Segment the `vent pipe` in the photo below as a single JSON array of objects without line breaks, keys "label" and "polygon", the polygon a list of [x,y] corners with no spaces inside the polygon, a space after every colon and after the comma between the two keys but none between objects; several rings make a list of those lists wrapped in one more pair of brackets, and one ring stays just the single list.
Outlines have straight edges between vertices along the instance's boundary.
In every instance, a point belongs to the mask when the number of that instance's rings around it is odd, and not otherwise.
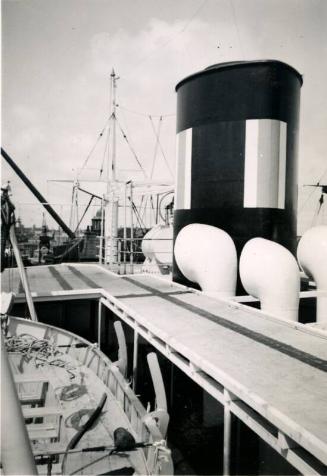
[{"label": "vent pipe", "polygon": [[243,249],[240,259],[240,275],[242,283],[246,291],[251,295],[259,299],[261,303],[261,309],[266,312],[286,320],[297,321],[298,315],[300,284],[300,276],[298,266],[296,261],[292,254],[283,246],[269,240],[261,238],[254,238],[247,242]]},{"label": "vent pipe", "polygon": [[231,237],[224,231],[220,229],[209,225],[197,224],[191,224],[184,227],[177,235],[174,248],[174,254],[177,265],[185,277],[190,281],[198,284],[205,294],[213,297],[224,298],[235,296],[237,275],[237,257],[235,245]]},{"label": "vent pipe", "polygon": [[[327,226],[318,226],[310,229],[304,233],[298,245],[297,254],[298,260],[301,267],[307,276],[315,281],[317,290],[327,292]],[[316,321],[319,323],[327,323],[327,296],[317,296],[317,312]]]}]

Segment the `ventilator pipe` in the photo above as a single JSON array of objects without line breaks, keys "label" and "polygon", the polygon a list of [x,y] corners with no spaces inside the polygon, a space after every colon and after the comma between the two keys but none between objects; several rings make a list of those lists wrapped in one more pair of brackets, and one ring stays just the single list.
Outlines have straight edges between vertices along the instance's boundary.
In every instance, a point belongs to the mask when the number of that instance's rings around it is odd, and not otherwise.
[{"label": "ventilator pipe", "polygon": [[298,266],[296,260],[290,252],[284,247],[276,243],[266,239],[260,238],[254,238],[247,242],[242,251],[239,264],[240,270],[240,277],[245,290],[251,295],[260,300],[262,310],[285,320],[298,321],[298,315],[300,284],[300,275]]},{"label": "ventilator pipe", "polygon": [[224,231],[218,228],[212,226],[201,224],[191,224],[186,226],[179,232],[175,241],[174,254],[176,262],[180,270],[188,280],[198,284],[204,293],[212,297],[225,298],[235,296],[237,275],[237,257],[235,245],[231,237]]},{"label": "ventilator pipe", "polygon": [[[305,232],[299,242],[297,252],[298,261],[301,267],[307,276],[315,281],[317,290],[327,292],[327,226],[318,226],[310,229]],[[327,296],[317,296],[317,310],[316,321],[319,323],[327,323]]]}]

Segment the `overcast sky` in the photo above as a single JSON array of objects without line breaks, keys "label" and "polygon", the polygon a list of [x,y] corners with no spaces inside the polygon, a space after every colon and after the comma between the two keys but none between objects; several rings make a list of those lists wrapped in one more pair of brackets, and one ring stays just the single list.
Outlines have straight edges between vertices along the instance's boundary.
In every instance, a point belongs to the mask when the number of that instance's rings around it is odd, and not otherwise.
[{"label": "overcast sky", "polygon": [[[306,183],[327,182],[327,90],[326,86],[327,68],[327,0],[42,0],[2,0],[2,145],[44,195],[55,205],[56,210],[68,221],[71,184],[48,182],[49,179],[73,179],[76,171],[81,168],[108,119],[109,109],[110,74],[113,67],[119,76],[117,93],[119,106],[117,113],[119,123],[146,172],[150,173],[156,142],[153,127],[158,127],[158,116],[163,115],[160,136],[162,147],[171,169],[175,170],[175,123],[176,103],[175,84],[185,76],[215,63],[232,60],[277,59],[293,65],[305,77],[302,91],[299,154],[299,232],[311,225],[320,194],[318,190],[302,187]],[[42,212],[33,196],[2,162],[2,184],[11,180],[14,201],[25,225],[41,224]],[[143,176],[118,127],[118,177],[139,179]],[[105,133],[79,177],[93,179],[99,177],[104,154]],[[153,179],[170,180],[171,176],[159,147]],[[100,193],[103,186],[83,183],[84,187]],[[327,225],[327,212],[318,219]],[[81,197],[81,203],[88,202],[88,197]]]}]

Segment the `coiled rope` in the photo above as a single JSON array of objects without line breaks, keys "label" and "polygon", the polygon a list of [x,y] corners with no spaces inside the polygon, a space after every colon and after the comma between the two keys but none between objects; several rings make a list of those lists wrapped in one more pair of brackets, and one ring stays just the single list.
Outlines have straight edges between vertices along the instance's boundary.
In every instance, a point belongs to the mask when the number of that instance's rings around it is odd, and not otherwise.
[{"label": "coiled rope", "polygon": [[25,362],[29,362],[34,359],[36,367],[48,365],[64,368],[68,373],[71,379],[76,378],[75,370],[76,372],[76,367],[70,363],[59,357],[63,354],[54,343],[46,339],[39,339],[29,334],[20,334],[22,335],[9,337],[5,341],[6,349],[8,353],[18,353],[22,355]]}]

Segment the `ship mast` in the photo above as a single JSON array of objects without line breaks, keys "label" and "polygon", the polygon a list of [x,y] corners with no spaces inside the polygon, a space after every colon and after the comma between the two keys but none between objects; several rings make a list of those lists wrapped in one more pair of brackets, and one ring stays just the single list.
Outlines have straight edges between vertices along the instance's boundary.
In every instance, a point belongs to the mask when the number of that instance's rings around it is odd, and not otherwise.
[{"label": "ship mast", "polygon": [[110,77],[111,77],[110,94],[110,115],[112,126],[112,140],[111,155],[109,150],[108,160],[107,175],[107,194],[111,193],[110,192],[110,182],[116,182],[116,96],[117,80],[120,78],[116,76],[116,74],[113,68]]},{"label": "ship mast", "polygon": [[105,211],[105,263],[112,266],[115,261],[117,261],[118,249],[118,198],[116,190],[116,95],[117,81],[119,78],[113,69],[111,74],[110,101],[110,116],[112,127],[111,142],[111,146],[109,149],[107,171],[107,189]]}]

